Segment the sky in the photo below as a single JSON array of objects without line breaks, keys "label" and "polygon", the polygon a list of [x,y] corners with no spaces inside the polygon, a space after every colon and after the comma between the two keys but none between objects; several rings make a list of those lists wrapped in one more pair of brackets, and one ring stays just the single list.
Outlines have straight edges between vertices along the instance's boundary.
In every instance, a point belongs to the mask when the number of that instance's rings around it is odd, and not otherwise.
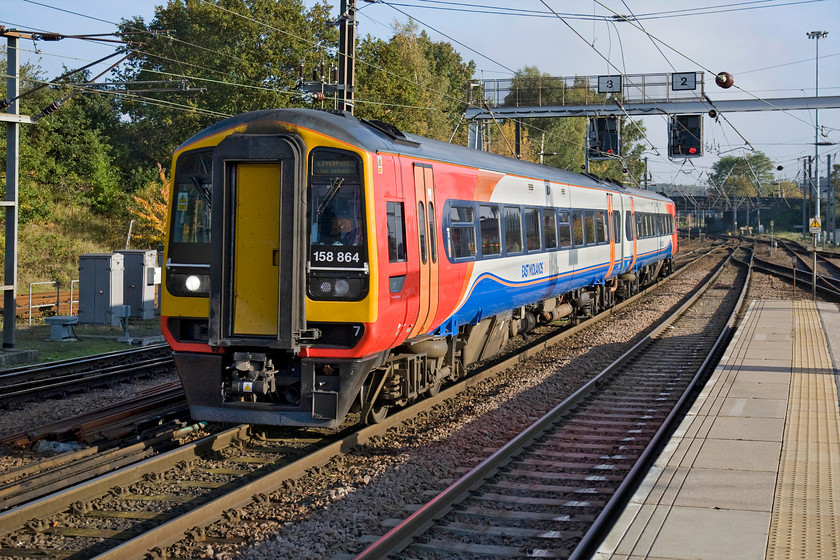
[{"label": "sky", "polygon": [[[819,95],[840,96],[840,0],[467,0],[459,2],[448,0],[359,0],[357,36],[371,35],[388,40],[394,24],[411,19],[434,40],[452,43],[464,60],[475,60],[477,79],[505,79],[528,65],[552,76],[594,76],[620,73],[633,75],[705,71],[705,92],[711,100],[806,97],[816,95],[816,40],[806,37],[809,31],[828,31],[828,36],[819,40]],[[646,153],[653,182],[683,185],[705,183],[708,172],[721,155],[741,155],[759,149],[784,169],[775,173],[780,180],[801,178],[801,157],[815,155],[815,111],[725,113],[724,118],[704,117],[705,156],[687,160],[667,159],[667,119],[661,115],[641,118],[647,130]],[[161,0],[0,0],[0,24],[12,28],[72,34],[112,33],[120,19],[140,16],[150,22]],[[68,39],[58,42],[21,41],[21,59],[39,64],[49,78],[61,75],[61,64],[73,69],[112,53],[113,46]],[[825,175],[827,155],[840,164],[840,108],[819,111],[820,143],[832,143],[820,147],[820,175]],[[733,75],[736,87],[726,90],[714,86],[714,74],[725,71]],[[615,15],[635,16],[635,22],[616,21]],[[108,67],[105,63],[91,69],[94,74]],[[333,0],[334,12],[337,16],[339,0]],[[320,0],[302,0],[309,6]]]}]

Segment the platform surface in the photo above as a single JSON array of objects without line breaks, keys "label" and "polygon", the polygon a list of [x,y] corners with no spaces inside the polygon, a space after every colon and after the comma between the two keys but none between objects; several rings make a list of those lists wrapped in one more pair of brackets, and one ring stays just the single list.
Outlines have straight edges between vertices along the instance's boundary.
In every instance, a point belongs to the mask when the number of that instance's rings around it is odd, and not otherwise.
[{"label": "platform surface", "polygon": [[780,559],[840,558],[840,413],[837,388],[840,351],[840,310],[837,305],[804,301],[758,301],[753,301],[718,367],[594,558],[598,560],[677,559],[683,560]]}]

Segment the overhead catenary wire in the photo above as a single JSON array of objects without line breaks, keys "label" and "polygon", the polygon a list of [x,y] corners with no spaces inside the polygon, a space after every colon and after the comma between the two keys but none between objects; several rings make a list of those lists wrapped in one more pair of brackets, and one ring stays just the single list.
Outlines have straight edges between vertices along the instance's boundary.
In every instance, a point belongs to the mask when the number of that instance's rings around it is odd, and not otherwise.
[{"label": "overhead catenary wire", "polygon": [[[713,75],[717,75],[717,73],[688,55],[651,34],[645,30],[642,26],[635,23],[632,20],[624,19],[631,25],[652,39],[660,43],[677,54]],[[765,103],[774,109],[782,112],[803,123],[808,124],[806,121],[794,115],[790,112],[775,105],[771,102],[746,90],[736,84],[732,86],[757,100]],[[621,16],[619,14],[606,5],[600,0],[592,0],[596,3],[617,16]],[[547,6],[545,0],[540,1]]]},{"label": "overhead catenary wire", "polygon": [[[640,14],[634,17],[638,20],[646,20],[667,19],[734,12],[759,10],[820,2],[825,0],[780,0],[777,4],[775,0],[750,0],[750,1],[701,7],[701,6]],[[404,1],[394,4],[404,7],[441,11],[522,17],[544,19],[556,17],[552,14],[544,11],[483,4],[438,0],[414,0],[417,4],[409,4]],[[602,21],[605,17],[591,14],[571,12],[558,12],[564,17],[571,20],[588,21]],[[371,0],[380,4],[383,0]]]},{"label": "overhead catenary wire", "polygon": [[[184,76],[190,73],[188,72],[182,72],[180,75]],[[367,100],[367,102],[372,103],[378,102],[374,100]],[[368,4],[370,5],[368,5],[362,7],[368,8],[373,4]],[[237,85],[232,82],[228,82],[230,86],[231,85]],[[246,84],[252,87],[258,87],[260,86],[255,86],[251,84]],[[772,6],[766,6],[769,7],[773,7],[781,4],[775,4]],[[608,20],[611,18],[602,18],[602,20]],[[745,5],[750,4],[748,3],[738,3]],[[225,83],[225,80],[220,80],[220,82]],[[401,5],[407,5],[404,1]],[[636,19],[641,19],[641,13],[638,18]],[[43,5],[42,3],[38,2],[37,4]],[[688,12],[690,10],[684,10],[684,12]],[[68,10],[64,10],[62,11],[71,12]],[[178,39],[176,39],[176,41],[181,41]],[[731,4],[733,6],[737,4]],[[196,47],[200,48],[202,47],[198,46]],[[96,19],[100,19],[98,18],[93,18]],[[397,105],[399,104],[395,104],[393,105]],[[684,14],[687,15],[689,14]],[[177,58],[179,57],[174,57]]]}]

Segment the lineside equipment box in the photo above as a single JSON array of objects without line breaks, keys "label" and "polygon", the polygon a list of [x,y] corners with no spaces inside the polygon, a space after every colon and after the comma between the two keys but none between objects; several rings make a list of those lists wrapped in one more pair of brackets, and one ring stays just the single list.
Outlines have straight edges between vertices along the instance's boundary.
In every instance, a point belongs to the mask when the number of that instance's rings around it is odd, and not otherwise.
[{"label": "lineside equipment box", "polygon": [[123,303],[131,307],[130,318],[149,319],[154,318],[155,286],[157,263],[157,255],[155,250],[120,250],[116,252],[124,256],[124,268]]},{"label": "lineside equipment box", "polygon": [[123,255],[116,253],[88,253],[80,256],[79,265],[79,323],[108,324],[115,326],[120,326],[120,319],[114,312],[114,307],[123,305],[124,259]]}]

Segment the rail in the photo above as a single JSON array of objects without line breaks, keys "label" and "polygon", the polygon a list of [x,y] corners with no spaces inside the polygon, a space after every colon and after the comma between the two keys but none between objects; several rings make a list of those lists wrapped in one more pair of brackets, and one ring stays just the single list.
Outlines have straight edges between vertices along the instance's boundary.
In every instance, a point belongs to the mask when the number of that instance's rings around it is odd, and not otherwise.
[{"label": "rail", "polygon": [[[211,438],[200,440],[166,453],[0,514],[0,526],[10,531],[23,527],[27,531],[40,533],[39,538],[60,538],[70,551],[69,534],[61,532],[66,522],[47,518],[63,512],[61,519],[86,515],[91,502],[113,490],[114,501],[121,495],[128,500],[137,498],[129,491],[130,485],[142,479],[152,495],[171,493],[166,485],[171,474],[178,474],[180,481],[193,469],[214,468],[220,472],[219,465],[207,464],[203,467],[192,460],[219,462],[229,454],[221,452],[230,445],[237,445],[231,461],[237,461],[235,468],[224,467],[225,476],[246,476],[229,482],[194,497],[187,505],[174,498],[171,510],[163,508],[161,502],[154,502],[156,525],[140,527],[141,519],[134,530],[104,538],[111,541],[94,543],[89,539],[78,544],[84,549],[75,551],[78,558],[95,556],[98,560],[141,558],[156,547],[164,547],[183,539],[185,532],[203,536],[203,528],[257,499],[264,499],[288,480],[297,477],[307,469],[325,464],[335,457],[436,406],[477,384],[520,362],[524,356],[532,356],[605,318],[659,287],[655,285],[609,310],[565,331],[537,339],[523,352],[518,351],[431,397],[393,413],[378,424],[342,433],[341,438],[310,442],[296,455],[287,453],[289,446],[266,440],[272,451],[262,452],[262,459],[241,456],[262,440],[250,433],[247,426],[240,426]],[[29,553],[25,546],[16,554],[3,550],[13,557],[22,557]],[[150,489],[157,481],[162,482],[160,489]],[[85,530],[88,537],[94,529],[90,525]],[[680,276],[681,268],[669,278]],[[198,493],[200,484],[189,491]],[[251,464],[255,470],[244,471]],[[189,486],[183,481],[179,487]]]},{"label": "rail", "polygon": [[[511,460],[536,442],[551,439],[550,430],[555,430],[557,425],[570,423],[572,411],[592,403],[599,392],[609,392],[609,398],[613,398],[613,382],[619,370],[650,348],[654,348],[655,360],[662,360],[664,356],[673,352],[673,347],[665,351],[656,348],[656,344],[692,307],[704,294],[709,293],[713,299],[719,297],[709,290],[730,260],[726,259],[704,288],[699,290],[669,318],[610,366],[564,401],[445,490],[355,557],[356,560],[369,560],[385,558],[404,549],[419,535],[426,532],[456,505],[469,496],[480,492],[479,488],[491,476],[502,470],[510,471],[513,477],[517,474]],[[679,415],[675,410],[687,402],[687,395],[697,384],[710,363],[710,358],[729,332],[734,316],[734,310],[728,317],[701,365],[691,377],[687,387],[672,408],[665,421],[650,440],[630,471],[581,540],[572,554],[573,558],[589,557],[592,545],[615,514],[616,508],[624,503],[637,483],[639,477],[662,444]],[[515,548],[522,556],[565,556],[564,551],[488,545],[482,539],[482,544],[478,544],[473,548],[461,547],[449,548],[448,552],[458,551],[476,554],[515,554]],[[502,535],[515,542],[515,537],[535,533],[532,537],[564,540],[575,532],[553,531],[545,533],[500,528],[497,533],[487,530],[486,535]],[[436,540],[430,541],[424,536],[425,544],[420,545],[423,551],[434,550],[444,553],[445,541]],[[453,532],[463,531],[485,535],[481,527],[473,531],[454,524]],[[550,478],[545,475],[552,485],[562,484],[562,478]],[[619,455],[605,453],[617,461],[624,459],[625,451]],[[671,392],[669,387],[668,393],[662,392],[650,402],[667,400],[661,397]],[[593,480],[604,480],[601,486],[607,484],[606,479],[595,472]],[[744,296],[745,288],[740,291],[736,311]],[[606,456],[599,458],[605,463],[611,463]],[[605,470],[610,465],[596,465],[595,470],[602,466]],[[641,368],[646,373],[649,368],[648,364]],[[639,399],[643,398],[640,393],[631,398]],[[566,466],[562,459],[552,459]],[[559,515],[556,510],[548,517]],[[677,343],[681,343],[682,337],[677,337]],[[605,422],[615,421],[606,417]],[[545,453],[557,457],[553,452]],[[613,413],[620,416],[622,411]],[[605,492],[602,487],[598,492]]]}]

